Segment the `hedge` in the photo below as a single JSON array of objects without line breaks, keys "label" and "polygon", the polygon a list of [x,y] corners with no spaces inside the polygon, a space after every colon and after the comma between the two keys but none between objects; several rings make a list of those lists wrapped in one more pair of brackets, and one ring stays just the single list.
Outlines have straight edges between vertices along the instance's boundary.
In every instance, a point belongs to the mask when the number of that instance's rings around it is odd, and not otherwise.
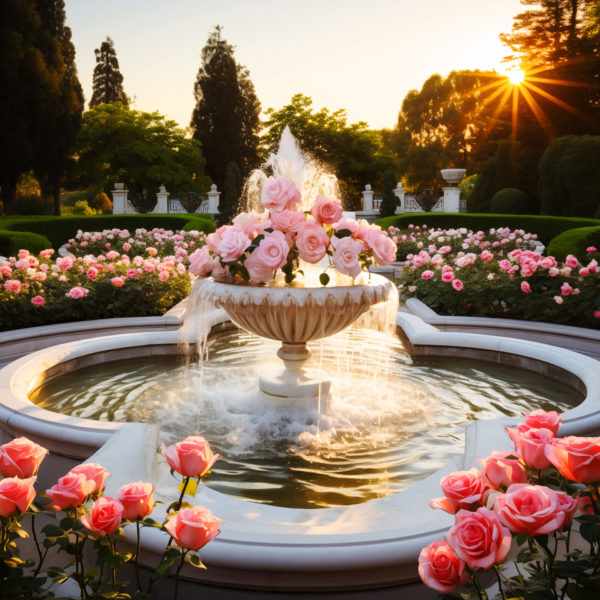
[{"label": "hedge", "polygon": [[543,244],[547,246],[553,238],[565,231],[576,228],[600,226],[600,219],[530,215],[508,215],[465,213],[412,213],[383,218],[376,221],[383,229],[393,226],[403,229],[407,228],[409,224],[420,225],[425,224],[429,227],[452,228],[464,227],[476,231],[499,227],[519,228],[531,233],[535,233]]},{"label": "hedge", "polygon": [[585,227],[572,229],[564,232],[554,238],[548,246],[546,253],[562,261],[569,253],[575,255],[582,263],[587,264],[589,258],[586,251],[589,246],[600,248],[600,226],[594,227]]},{"label": "hedge", "polygon": [[0,230],[31,232],[45,236],[50,242],[50,247],[57,249],[75,235],[79,229],[86,231],[100,231],[113,228],[128,229],[132,232],[138,228],[152,229],[157,227],[175,230],[187,229],[186,231],[194,229],[208,233],[215,231],[215,223],[206,215],[175,214],[110,215],[78,216],[64,216],[6,217],[0,219]]},{"label": "hedge", "polygon": [[36,254],[43,250],[51,247],[51,243],[47,237],[42,235],[30,232],[12,231],[4,231],[0,230],[0,255],[6,257],[13,256],[17,256],[20,249],[28,249],[32,254]]}]

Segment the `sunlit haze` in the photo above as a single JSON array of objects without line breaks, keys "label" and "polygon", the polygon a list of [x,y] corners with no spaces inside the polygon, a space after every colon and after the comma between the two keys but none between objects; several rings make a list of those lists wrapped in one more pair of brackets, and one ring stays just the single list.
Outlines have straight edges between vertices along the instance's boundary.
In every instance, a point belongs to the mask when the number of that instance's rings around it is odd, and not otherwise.
[{"label": "sunlit haze", "polygon": [[509,52],[498,40],[498,33],[510,31],[513,17],[523,9],[519,0],[460,0],[450,3],[445,0],[305,0],[301,2],[268,0],[66,0],[67,23],[72,29],[79,75],[87,101],[91,97],[95,50],[108,35],[114,40],[126,93],[136,99],[131,108],[147,111],[157,111],[187,127],[194,104],[193,86],[200,63],[201,50],[215,25],[223,25],[223,37],[236,48],[235,59],[248,68],[263,110],[270,107],[278,109],[288,103],[294,94],[301,93],[313,97],[315,108],[347,109],[349,122],[365,121],[373,128],[394,127],[403,98],[409,90],[421,87],[425,80],[434,73],[445,75],[454,69],[500,69],[502,58]]}]

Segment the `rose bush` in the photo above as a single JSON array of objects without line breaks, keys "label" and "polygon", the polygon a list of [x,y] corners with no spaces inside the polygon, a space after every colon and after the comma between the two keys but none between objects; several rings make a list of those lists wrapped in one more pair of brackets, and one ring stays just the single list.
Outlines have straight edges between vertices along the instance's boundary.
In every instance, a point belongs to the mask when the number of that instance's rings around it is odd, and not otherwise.
[{"label": "rose bush", "polygon": [[[487,600],[488,596],[479,579],[482,572],[494,569],[497,579],[498,598],[530,600],[553,599],[592,600],[600,596],[600,438],[556,437],[561,419],[557,412],[532,412],[515,428],[506,429],[515,444],[515,452],[494,452],[491,456],[480,460],[484,472],[473,470],[454,473],[443,478],[441,484],[445,497],[431,501],[429,505],[455,513],[455,523],[444,539],[424,548],[419,559],[419,574],[426,585],[445,594],[444,598],[476,598]],[[513,576],[505,574],[504,566],[511,545],[515,545]],[[572,531],[577,529],[584,542],[576,548],[571,547]],[[544,467],[537,463],[540,453],[548,457]],[[468,587],[460,596],[451,593],[461,586]],[[523,440],[538,448],[534,451]],[[590,548],[589,553],[584,550],[586,543]]]}]

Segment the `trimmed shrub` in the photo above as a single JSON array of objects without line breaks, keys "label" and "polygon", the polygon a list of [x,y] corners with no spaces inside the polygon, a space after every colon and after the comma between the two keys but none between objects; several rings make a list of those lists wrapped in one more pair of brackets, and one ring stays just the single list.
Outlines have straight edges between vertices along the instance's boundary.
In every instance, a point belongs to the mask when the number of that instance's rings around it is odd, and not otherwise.
[{"label": "trimmed shrub", "polygon": [[491,207],[492,213],[499,214],[527,214],[528,210],[527,197],[524,192],[516,188],[509,187],[500,190],[495,193],[491,201]]},{"label": "trimmed shrub", "polygon": [[588,253],[585,251],[590,247],[600,248],[600,226],[594,227],[587,227],[571,229],[560,234],[551,241],[547,248],[546,253],[554,257],[559,260],[564,260],[568,254],[572,254],[582,261],[587,258]]},{"label": "trimmed shrub", "polygon": [[27,249],[32,253],[36,254],[45,249],[49,249],[52,245],[47,237],[34,233],[27,232],[5,231],[0,230],[0,255],[7,257],[17,255],[20,249]]},{"label": "trimmed shrub", "polygon": [[600,220],[593,219],[526,215],[505,215],[461,213],[413,213],[409,214],[383,218],[376,221],[383,229],[393,226],[403,229],[407,228],[409,224],[420,225],[425,224],[429,227],[437,227],[445,229],[462,227],[476,231],[500,227],[519,228],[538,235],[538,239],[545,245],[549,244],[552,239],[564,231],[579,227],[600,226]]}]

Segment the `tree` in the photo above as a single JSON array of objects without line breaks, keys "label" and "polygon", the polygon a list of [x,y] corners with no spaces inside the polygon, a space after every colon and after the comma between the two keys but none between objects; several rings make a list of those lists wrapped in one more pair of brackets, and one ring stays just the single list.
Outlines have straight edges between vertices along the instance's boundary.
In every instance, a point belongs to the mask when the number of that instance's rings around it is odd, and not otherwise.
[{"label": "tree", "polygon": [[227,166],[231,161],[237,164],[244,179],[250,170],[258,166],[258,132],[260,128],[260,105],[247,69],[236,63],[234,56],[234,48],[221,37],[221,27],[217,26],[210,35],[202,51],[202,63],[198,72],[194,88],[195,106],[190,124],[194,138],[200,142],[206,159],[206,171],[219,188],[223,189],[225,183]]},{"label": "tree", "polygon": [[266,111],[267,119],[265,123],[266,132],[263,136],[263,145],[265,153],[276,152],[283,129],[288,126],[302,149],[327,165],[338,178],[344,206],[348,209],[359,208],[361,200],[361,191],[368,182],[377,188],[382,182],[382,173],[394,167],[392,153],[383,146],[383,132],[370,130],[365,122],[348,124],[345,110],[341,109],[333,112],[323,108],[317,112],[313,110],[311,98],[297,93],[292,98],[290,103],[277,111],[270,109]]},{"label": "tree", "polygon": [[89,104],[90,109],[102,104],[119,102],[127,108],[129,105],[129,100],[123,88],[123,76],[120,71],[119,64],[113,40],[109,36],[103,41],[99,49],[95,49],[96,63],[93,74],[93,88],[92,97]]},{"label": "tree", "polygon": [[77,168],[82,186],[93,186],[108,192],[117,181],[126,183],[129,190],[134,194],[154,194],[160,184],[164,184],[171,193],[190,191],[200,193],[208,191],[211,181],[204,173],[204,161],[199,143],[195,140],[187,138],[174,121],[166,120],[160,114],[129,110],[120,103],[100,105],[84,114],[76,151],[78,158]]},{"label": "tree", "polygon": [[394,192],[396,185],[396,177],[393,171],[385,171],[383,178],[383,193],[380,208],[380,213],[382,217],[391,216],[395,214],[396,207],[398,206],[398,198]]},{"label": "tree", "polygon": [[230,221],[237,211],[242,187],[242,180],[240,170],[236,163],[232,162],[227,164],[225,180],[219,205],[220,219],[225,222]]},{"label": "tree", "polygon": [[71,29],[65,25],[65,16],[64,0],[36,0],[38,13],[40,17],[43,34],[39,36],[49,72],[52,76],[48,82],[48,93],[36,111],[36,127],[34,141],[34,170],[40,182],[43,198],[52,198],[55,214],[61,215],[60,190],[64,173],[71,160],[71,151],[81,124],[84,101],[82,88],[78,78],[75,63],[75,49],[71,39]]}]

